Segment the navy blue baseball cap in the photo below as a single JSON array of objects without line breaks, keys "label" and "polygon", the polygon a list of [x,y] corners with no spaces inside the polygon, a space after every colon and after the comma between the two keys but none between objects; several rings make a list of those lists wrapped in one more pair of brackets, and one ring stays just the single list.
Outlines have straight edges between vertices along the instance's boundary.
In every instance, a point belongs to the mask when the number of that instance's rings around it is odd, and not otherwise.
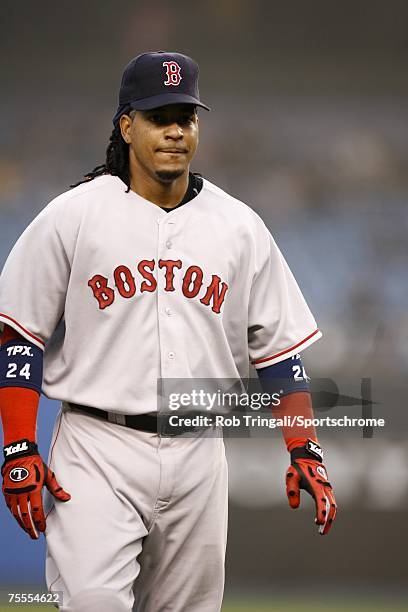
[{"label": "navy blue baseball cap", "polygon": [[120,116],[131,109],[138,110],[147,110],[171,104],[187,103],[210,110],[208,106],[200,102],[198,84],[199,69],[196,62],[188,56],[178,53],[160,51],[144,53],[132,59],[126,67],[123,74],[119,92],[119,105],[113,120],[115,126],[119,120]]}]

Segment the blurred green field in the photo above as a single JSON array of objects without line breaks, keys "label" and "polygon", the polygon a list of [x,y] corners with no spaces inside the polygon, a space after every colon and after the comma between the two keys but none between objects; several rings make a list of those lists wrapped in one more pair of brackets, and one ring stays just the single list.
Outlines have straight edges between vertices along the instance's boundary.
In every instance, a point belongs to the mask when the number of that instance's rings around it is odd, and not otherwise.
[{"label": "blurred green field", "polygon": [[[361,599],[346,599],[342,602],[335,602],[331,605],[325,601],[317,601],[305,605],[299,598],[293,599],[262,600],[241,598],[240,600],[230,599],[226,598],[221,612],[406,612],[408,609],[408,601],[393,601],[386,600],[378,601],[378,599],[370,601]],[[56,609],[51,605],[44,605],[40,606],[28,605],[3,605],[0,605],[0,612],[20,611],[21,612],[40,612],[45,610]]]},{"label": "blurred green field", "polygon": [[309,605],[303,603],[298,599],[291,601],[283,600],[258,602],[251,600],[237,602],[233,601],[226,601],[221,612],[355,612],[406,612],[408,608],[408,602],[402,602],[394,604],[389,602],[371,602],[355,600],[356,601],[349,600],[342,603],[333,603],[333,605],[321,602],[312,603]]}]

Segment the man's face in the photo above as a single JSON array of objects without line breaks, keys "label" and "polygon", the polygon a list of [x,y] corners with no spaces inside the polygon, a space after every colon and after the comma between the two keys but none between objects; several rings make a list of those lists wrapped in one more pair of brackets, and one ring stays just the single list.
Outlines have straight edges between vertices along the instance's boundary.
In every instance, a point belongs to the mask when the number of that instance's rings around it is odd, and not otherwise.
[{"label": "man's face", "polygon": [[129,143],[130,167],[142,169],[150,176],[161,182],[171,182],[186,172],[197,148],[198,142],[198,120],[194,105],[187,104],[176,104],[160,107],[146,111],[132,111],[129,116],[122,116],[120,123],[123,138]]}]

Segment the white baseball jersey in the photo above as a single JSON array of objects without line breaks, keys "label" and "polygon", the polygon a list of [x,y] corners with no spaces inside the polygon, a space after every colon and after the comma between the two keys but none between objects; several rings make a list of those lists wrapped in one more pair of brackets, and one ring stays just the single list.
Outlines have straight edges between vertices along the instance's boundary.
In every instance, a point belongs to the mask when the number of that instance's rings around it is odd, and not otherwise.
[{"label": "white baseball jersey", "polygon": [[105,175],[68,191],[56,198],[36,217],[14,246],[0,277],[0,321],[9,325],[45,351],[43,391],[48,397],[125,414],[152,412],[157,409],[157,378],[239,379],[248,377],[249,361],[257,368],[266,367],[294,355],[317,340],[321,334],[296,282],[280,251],[260,217],[249,207],[205,180],[201,191],[194,199],[168,213],[132,191],[126,194],[126,185],[117,177]]}]

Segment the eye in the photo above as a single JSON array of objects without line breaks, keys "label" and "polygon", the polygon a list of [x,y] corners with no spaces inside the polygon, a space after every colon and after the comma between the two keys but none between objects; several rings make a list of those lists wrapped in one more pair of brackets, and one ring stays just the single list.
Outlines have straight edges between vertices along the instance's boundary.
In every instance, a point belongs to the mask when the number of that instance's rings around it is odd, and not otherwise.
[{"label": "eye", "polygon": [[179,122],[180,125],[188,125],[194,122],[194,115],[192,114],[185,114],[180,117],[178,122]]},{"label": "eye", "polygon": [[149,120],[153,123],[157,125],[160,125],[164,124],[164,117],[159,114],[153,114],[149,116]]},{"label": "eye", "polygon": [[168,125],[173,123],[177,123],[178,125],[187,127],[193,123],[195,118],[195,113],[185,112],[187,113],[182,113],[173,117],[170,117],[164,114],[156,113],[149,114],[147,117],[148,121],[157,126],[163,126]]}]

